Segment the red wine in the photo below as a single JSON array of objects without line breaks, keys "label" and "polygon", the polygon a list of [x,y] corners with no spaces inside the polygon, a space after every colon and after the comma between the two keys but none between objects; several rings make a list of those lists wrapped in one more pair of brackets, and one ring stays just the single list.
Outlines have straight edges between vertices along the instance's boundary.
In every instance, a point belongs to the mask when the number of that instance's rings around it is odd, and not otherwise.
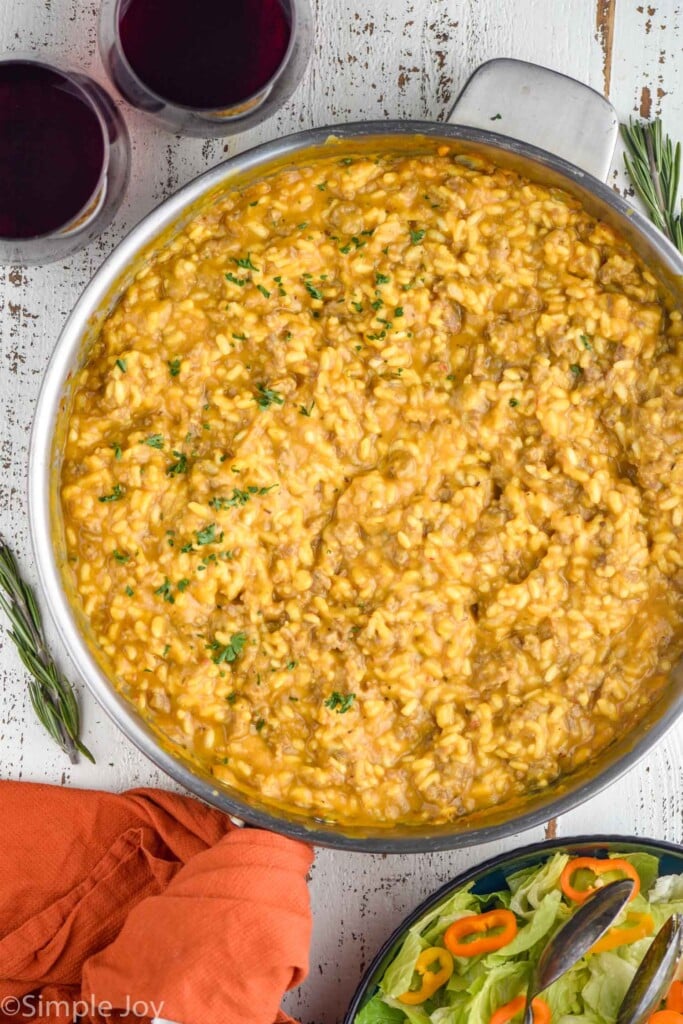
[{"label": "red wine", "polygon": [[22,239],[48,234],[68,224],[84,207],[95,191],[105,162],[105,146],[102,128],[97,115],[77,88],[62,74],[45,66],[25,61],[0,62],[0,237]]},{"label": "red wine", "polygon": [[258,93],[272,77],[282,62],[288,46],[291,32],[290,19],[280,0],[121,0],[119,19],[119,38],[125,57],[140,80],[157,95],[172,103],[202,110],[218,109],[235,105]]}]

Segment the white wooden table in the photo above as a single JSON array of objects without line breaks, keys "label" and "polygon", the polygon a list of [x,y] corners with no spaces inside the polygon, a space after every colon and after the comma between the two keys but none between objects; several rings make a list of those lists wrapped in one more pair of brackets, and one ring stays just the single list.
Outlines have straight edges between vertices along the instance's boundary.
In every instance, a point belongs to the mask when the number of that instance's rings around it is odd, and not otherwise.
[{"label": "white wooden table", "polygon": [[[493,56],[512,56],[544,64],[576,77],[609,94],[622,119],[634,113],[662,115],[669,130],[683,139],[683,4],[677,0],[314,0],[317,25],[315,53],[304,82],[283,111],[257,129],[224,142],[180,139],[156,129],[131,108],[125,110],[133,141],[133,174],[127,200],[110,230],[87,250],[66,262],[38,269],[0,268],[0,529],[14,544],[31,579],[33,567],[27,532],[26,483],[28,437],[41,378],[62,324],[83,286],[117,241],[154,205],[200,172],[238,151],[296,129],[363,118],[444,118],[470,71]],[[372,856],[319,851],[311,884],[315,924],[309,980],[285,1004],[307,1024],[338,1023],[369,957],[402,916],[429,892],[467,866],[504,849],[554,835],[566,836],[597,831],[649,835],[683,842],[683,724],[623,780],[577,810],[535,831],[481,848],[427,856]],[[168,785],[168,781],[117,732],[87,693],[83,694],[86,740],[97,756],[97,765],[69,766],[34,722],[17,657],[8,641],[0,636],[0,777],[118,790],[137,785]],[[0,5],[0,50],[31,51],[86,70],[105,81],[95,46],[98,3],[93,0],[1,0]],[[620,185],[621,155],[616,155],[611,182]]]}]

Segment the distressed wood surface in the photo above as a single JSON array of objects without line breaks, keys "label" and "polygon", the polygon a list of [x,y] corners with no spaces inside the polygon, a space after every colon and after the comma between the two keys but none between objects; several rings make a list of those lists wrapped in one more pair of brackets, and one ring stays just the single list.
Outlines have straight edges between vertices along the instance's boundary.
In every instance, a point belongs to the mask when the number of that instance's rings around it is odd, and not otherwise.
[{"label": "distressed wood surface", "polygon": [[[63,321],[85,283],[117,241],[148,210],[195,175],[237,151],[300,128],[364,118],[444,118],[467,77],[480,62],[495,56],[514,56],[554,67],[608,93],[623,120],[631,114],[662,115],[668,128],[683,138],[683,4],[678,0],[660,0],[650,6],[632,0],[354,0],[315,0],[317,31],[315,53],[304,82],[284,110],[259,128],[225,142],[179,139],[153,127],[142,115],[125,108],[133,144],[133,174],[128,196],[114,224],[100,240],[74,258],[42,269],[0,268],[0,530],[15,544],[29,577],[35,576],[27,534],[26,477],[28,434],[41,378]],[[300,990],[288,996],[286,1006],[306,1024],[337,1024],[363,970],[378,945],[417,901],[463,868],[500,851],[548,836],[603,832],[649,835],[683,842],[683,727],[678,727],[624,779],[577,810],[539,829],[481,848],[427,856],[382,857],[319,851],[310,886],[315,917],[310,976]],[[70,767],[48,742],[32,717],[17,657],[4,637],[0,637],[0,777],[113,789],[169,782],[122,738],[87,694],[83,694],[86,740],[97,755],[97,766]],[[95,47],[97,6],[87,0],[6,0],[0,4],[0,50],[30,51],[88,71],[105,81]],[[623,183],[618,153],[610,179],[616,188]]]}]

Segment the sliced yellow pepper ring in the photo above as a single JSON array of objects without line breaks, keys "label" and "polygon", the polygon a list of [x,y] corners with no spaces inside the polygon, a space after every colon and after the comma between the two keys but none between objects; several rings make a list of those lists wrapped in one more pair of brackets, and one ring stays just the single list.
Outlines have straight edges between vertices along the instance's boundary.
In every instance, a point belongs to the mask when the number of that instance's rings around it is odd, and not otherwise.
[{"label": "sliced yellow pepper ring", "polygon": [[630,944],[653,934],[654,930],[654,921],[651,914],[632,912],[627,914],[626,925],[612,928],[590,949],[593,954],[612,950],[624,945]]},{"label": "sliced yellow pepper ring", "polygon": [[[421,987],[417,990],[405,992],[398,997],[399,1001],[407,1005],[418,1005],[430,998],[433,994],[449,980],[453,972],[453,959],[449,951],[441,947],[430,947],[422,952],[416,962],[414,970],[421,978]],[[434,972],[433,968],[436,963],[440,968]]]}]

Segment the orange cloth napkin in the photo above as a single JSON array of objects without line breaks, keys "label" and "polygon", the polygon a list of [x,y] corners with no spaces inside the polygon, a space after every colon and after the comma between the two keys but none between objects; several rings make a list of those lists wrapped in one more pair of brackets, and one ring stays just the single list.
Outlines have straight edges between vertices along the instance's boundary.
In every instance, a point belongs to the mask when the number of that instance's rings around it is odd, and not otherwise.
[{"label": "orange cloth napkin", "polygon": [[311,924],[306,878],[313,856],[308,846],[265,831],[234,828],[225,815],[190,798],[162,791],[138,789],[121,795],[0,781],[0,1022],[72,1021],[75,1009],[85,1021],[100,1024],[128,1012],[130,1021],[157,1016],[184,1024],[283,1024],[292,1020],[278,1010],[283,992],[301,983],[307,971]]}]

